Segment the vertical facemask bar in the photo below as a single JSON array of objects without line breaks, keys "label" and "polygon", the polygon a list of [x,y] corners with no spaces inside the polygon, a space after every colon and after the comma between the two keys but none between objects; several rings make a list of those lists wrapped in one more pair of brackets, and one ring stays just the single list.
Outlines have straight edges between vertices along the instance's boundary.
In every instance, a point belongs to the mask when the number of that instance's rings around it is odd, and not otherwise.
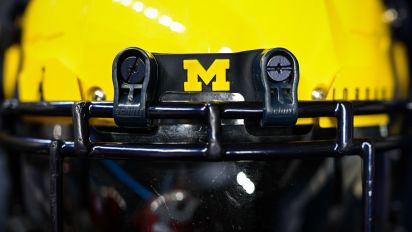
[{"label": "vertical facemask bar", "polygon": [[374,210],[375,210],[373,201],[375,197],[375,190],[374,192],[375,184],[375,159],[374,154],[375,156],[375,150],[374,145],[370,142],[363,142],[362,145],[362,157],[363,161],[362,166],[363,173],[362,174],[362,190],[363,198],[362,196],[363,204],[363,211],[364,232],[371,232],[375,231],[375,214]]},{"label": "vertical facemask bar", "polygon": [[61,145],[62,145],[60,141],[52,141],[50,145],[49,159],[50,191],[50,205],[51,227],[51,231],[56,232],[63,232],[63,207],[62,203],[63,199],[63,173],[62,168],[63,158],[61,152]]}]

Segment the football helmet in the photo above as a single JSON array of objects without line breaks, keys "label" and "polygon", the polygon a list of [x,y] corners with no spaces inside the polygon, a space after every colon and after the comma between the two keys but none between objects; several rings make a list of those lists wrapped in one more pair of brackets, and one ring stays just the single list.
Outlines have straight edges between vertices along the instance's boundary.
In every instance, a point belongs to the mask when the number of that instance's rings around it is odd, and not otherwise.
[{"label": "football helmet", "polygon": [[48,230],[50,220],[52,231],[250,231],[370,231],[398,228],[402,212],[391,207],[400,201],[390,187],[401,174],[394,171],[404,160],[408,150],[409,72],[407,39],[394,35],[393,24],[400,28],[407,20],[406,11],[378,1],[229,1],[75,0],[30,0],[8,4],[12,16],[2,22],[11,30],[0,35],[3,40],[1,129],[0,140],[10,170],[11,202],[9,230],[17,228],[16,223],[27,229]]}]

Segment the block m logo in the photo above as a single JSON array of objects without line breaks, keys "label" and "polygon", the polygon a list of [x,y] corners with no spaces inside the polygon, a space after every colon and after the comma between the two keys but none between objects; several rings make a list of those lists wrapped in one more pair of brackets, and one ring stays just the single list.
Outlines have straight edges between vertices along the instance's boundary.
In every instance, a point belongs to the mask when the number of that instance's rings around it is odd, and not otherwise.
[{"label": "block m logo", "polygon": [[207,86],[211,82],[214,77],[216,77],[212,84],[212,91],[230,91],[230,83],[226,79],[226,72],[230,67],[230,59],[216,59],[210,66],[207,70],[202,66],[198,60],[184,60],[183,63],[184,69],[187,70],[187,80],[184,84],[184,91],[202,91],[202,84],[199,80],[199,77]]}]

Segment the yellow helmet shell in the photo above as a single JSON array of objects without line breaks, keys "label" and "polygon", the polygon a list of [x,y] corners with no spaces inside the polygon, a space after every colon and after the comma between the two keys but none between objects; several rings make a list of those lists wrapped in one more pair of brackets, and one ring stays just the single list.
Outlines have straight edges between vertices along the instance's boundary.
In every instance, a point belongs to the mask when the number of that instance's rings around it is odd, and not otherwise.
[{"label": "yellow helmet shell", "polygon": [[[390,56],[391,41],[388,25],[383,18],[384,8],[379,1],[372,0],[358,1],[354,0],[338,1],[281,1],[249,0],[227,1],[210,0],[206,2],[177,0],[171,1],[131,0],[31,0],[23,19],[23,35],[21,48],[23,56],[22,64],[18,77],[18,96],[21,101],[65,101],[92,100],[92,92],[97,88],[103,92],[106,100],[113,100],[113,89],[111,75],[112,62],[117,53],[127,47],[133,46],[142,48],[153,53],[204,53],[235,52],[263,48],[285,47],[296,56],[300,64],[300,81],[298,91],[299,100],[312,100],[317,97],[326,100],[389,100],[395,97],[395,82],[406,87],[407,77],[394,77]],[[176,77],[176,81],[184,82],[186,77]],[[407,89],[403,89],[396,96],[405,94]]]}]

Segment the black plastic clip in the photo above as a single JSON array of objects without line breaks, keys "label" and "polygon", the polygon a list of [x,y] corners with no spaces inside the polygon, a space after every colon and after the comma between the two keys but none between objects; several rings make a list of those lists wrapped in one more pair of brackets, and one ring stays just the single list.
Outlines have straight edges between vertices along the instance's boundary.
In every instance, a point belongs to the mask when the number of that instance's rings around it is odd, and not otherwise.
[{"label": "black plastic clip", "polygon": [[274,49],[264,50],[261,54],[259,62],[259,67],[257,71],[258,75],[257,76],[263,88],[263,95],[264,109],[261,122],[262,126],[288,126],[293,125],[296,123],[298,116],[298,105],[297,90],[299,78],[299,69],[297,60],[293,54],[287,50],[282,48],[276,48]]},{"label": "black plastic clip", "polygon": [[157,64],[154,56],[150,53],[139,48],[127,48],[118,54],[115,59],[113,65],[114,102],[113,108],[114,120],[118,126],[127,127],[146,127],[150,126],[150,121],[147,117],[147,103],[153,99],[155,92],[155,85],[157,81]]}]

